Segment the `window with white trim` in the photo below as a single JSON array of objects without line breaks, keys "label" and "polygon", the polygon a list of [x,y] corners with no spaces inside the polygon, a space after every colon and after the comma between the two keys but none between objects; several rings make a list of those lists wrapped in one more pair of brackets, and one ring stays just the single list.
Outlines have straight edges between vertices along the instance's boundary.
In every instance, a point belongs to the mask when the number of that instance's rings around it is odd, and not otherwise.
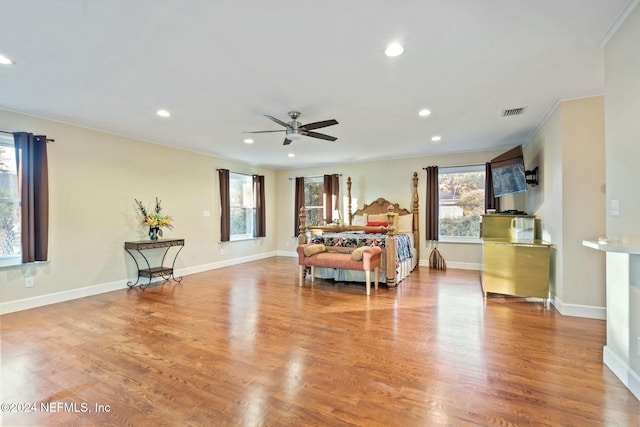
[{"label": "window with white trim", "polygon": [[312,226],[323,225],[325,216],[324,213],[324,178],[322,177],[315,177],[305,178],[304,186],[306,217],[306,224]]},{"label": "window with white trim", "polygon": [[254,188],[252,176],[238,173],[230,172],[229,177],[230,207],[230,240],[252,239],[254,236],[254,232],[256,211],[254,203]]},{"label": "window with white trim", "polygon": [[471,166],[449,167],[442,167],[438,169],[439,195],[439,240],[444,241],[471,241],[479,239],[481,216],[484,212],[485,182],[485,165],[473,165]]},{"label": "window with white trim", "polygon": [[16,163],[14,143],[12,136],[0,135],[0,266],[13,265],[21,264],[21,245],[20,230],[21,226],[20,201],[20,197],[18,191]]}]

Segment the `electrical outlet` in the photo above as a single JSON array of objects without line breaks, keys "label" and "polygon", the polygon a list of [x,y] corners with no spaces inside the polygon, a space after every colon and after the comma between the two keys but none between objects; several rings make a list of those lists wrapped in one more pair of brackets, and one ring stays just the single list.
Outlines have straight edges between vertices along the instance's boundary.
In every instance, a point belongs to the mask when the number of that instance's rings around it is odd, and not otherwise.
[{"label": "electrical outlet", "polygon": [[210,211],[203,211],[203,217],[210,217]]},{"label": "electrical outlet", "polygon": [[25,277],[25,283],[24,281],[25,287],[26,288],[30,288],[34,286],[34,277]]}]

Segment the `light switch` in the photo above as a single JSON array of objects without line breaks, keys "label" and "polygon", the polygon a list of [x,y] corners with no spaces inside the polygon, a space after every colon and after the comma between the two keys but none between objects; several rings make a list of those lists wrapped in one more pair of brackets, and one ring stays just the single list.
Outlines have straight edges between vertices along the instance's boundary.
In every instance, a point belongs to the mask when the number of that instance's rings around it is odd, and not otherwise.
[{"label": "light switch", "polygon": [[619,200],[612,200],[611,203],[611,215],[614,216],[619,216],[620,214],[620,209]]}]

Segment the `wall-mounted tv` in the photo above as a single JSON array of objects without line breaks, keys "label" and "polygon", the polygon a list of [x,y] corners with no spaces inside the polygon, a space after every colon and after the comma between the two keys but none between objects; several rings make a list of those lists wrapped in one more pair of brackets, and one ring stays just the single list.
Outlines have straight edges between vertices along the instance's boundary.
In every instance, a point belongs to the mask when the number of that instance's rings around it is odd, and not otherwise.
[{"label": "wall-mounted tv", "polygon": [[527,179],[523,156],[522,147],[518,146],[491,160],[491,169],[494,193],[494,197],[500,197],[505,195],[523,192],[527,190]]}]

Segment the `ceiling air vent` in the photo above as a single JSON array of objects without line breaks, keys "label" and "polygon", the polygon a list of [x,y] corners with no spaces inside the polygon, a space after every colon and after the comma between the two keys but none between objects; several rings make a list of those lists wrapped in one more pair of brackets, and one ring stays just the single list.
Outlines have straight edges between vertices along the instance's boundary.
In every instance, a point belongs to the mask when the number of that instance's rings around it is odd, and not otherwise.
[{"label": "ceiling air vent", "polygon": [[518,115],[522,114],[526,108],[527,107],[518,107],[520,108],[504,109],[503,112],[502,116],[505,117],[511,116]]}]

